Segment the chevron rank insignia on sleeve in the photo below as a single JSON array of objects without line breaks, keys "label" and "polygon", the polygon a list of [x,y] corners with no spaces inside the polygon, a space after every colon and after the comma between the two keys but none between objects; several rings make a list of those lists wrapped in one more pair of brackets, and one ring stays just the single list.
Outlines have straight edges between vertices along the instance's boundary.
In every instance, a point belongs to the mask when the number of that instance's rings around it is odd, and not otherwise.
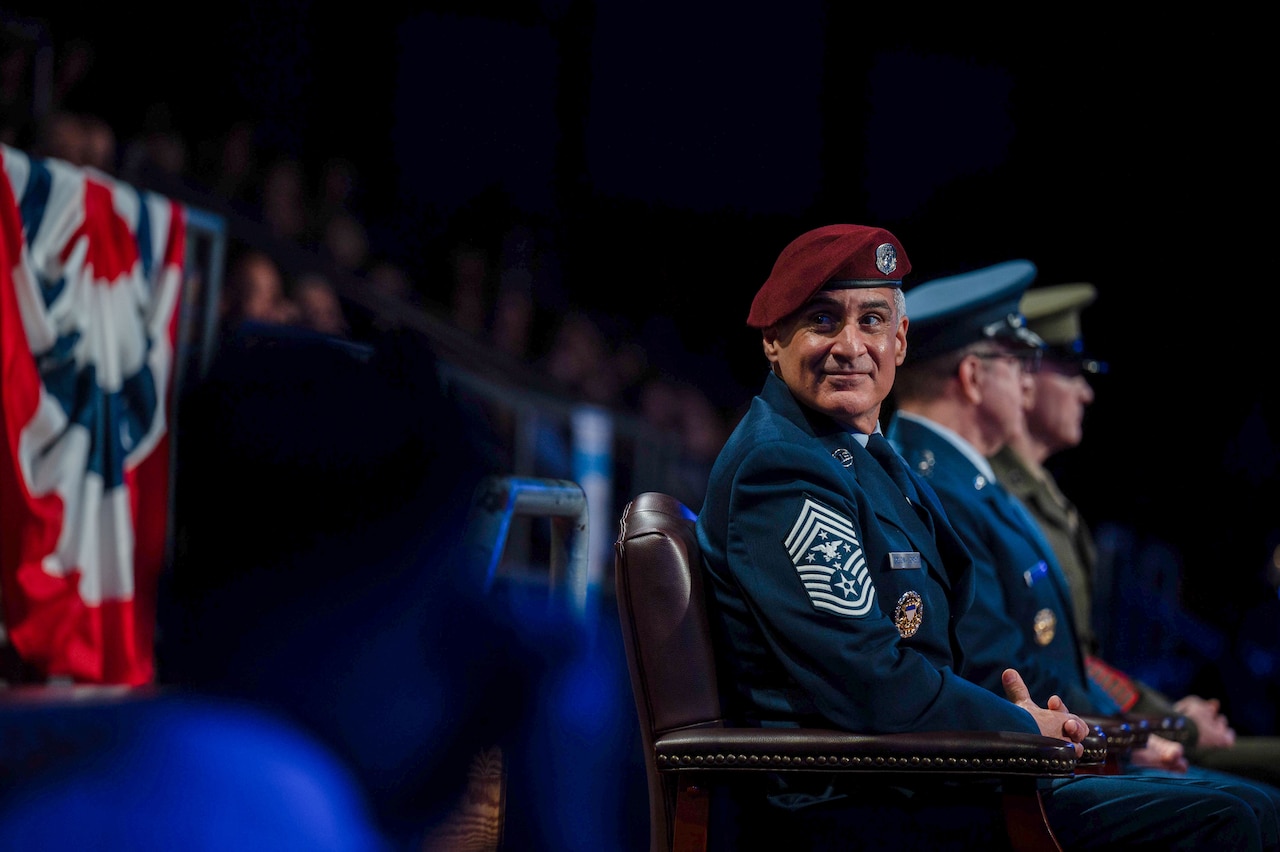
[{"label": "chevron rank insignia on sleeve", "polygon": [[864,554],[852,521],[824,505],[807,497],[784,544],[814,607],[839,616],[864,617],[870,613],[875,603],[875,589],[866,567]]}]

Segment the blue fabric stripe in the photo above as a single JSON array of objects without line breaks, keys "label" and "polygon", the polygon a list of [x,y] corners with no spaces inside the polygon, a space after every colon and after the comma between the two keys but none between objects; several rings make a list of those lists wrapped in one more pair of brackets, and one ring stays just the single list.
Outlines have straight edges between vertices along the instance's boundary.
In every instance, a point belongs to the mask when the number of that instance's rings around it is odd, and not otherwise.
[{"label": "blue fabric stripe", "polygon": [[[36,240],[46,215],[52,187],[52,173],[42,159],[29,159],[30,171],[26,187],[18,206],[23,225],[25,242],[29,246]],[[65,289],[65,277],[60,277],[54,281],[39,280],[42,297],[46,307],[54,303]]]},{"label": "blue fabric stripe", "polygon": [[147,194],[140,190],[136,190],[139,206],[138,221],[134,230],[134,235],[142,266],[142,271],[146,281],[150,284],[154,257],[153,252],[150,213],[147,203]]}]

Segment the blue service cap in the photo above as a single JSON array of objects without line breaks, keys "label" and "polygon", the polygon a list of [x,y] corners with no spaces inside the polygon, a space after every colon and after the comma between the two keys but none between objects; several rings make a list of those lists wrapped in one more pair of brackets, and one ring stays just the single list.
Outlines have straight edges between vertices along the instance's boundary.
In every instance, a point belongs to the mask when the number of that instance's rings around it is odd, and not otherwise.
[{"label": "blue service cap", "polygon": [[916,286],[904,294],[909,320],[907,362],[919,362],[954,351],[981,340],[1000,340],[1019,346],[1034,349],[1043,348],[1043,341],[1027,327],[1018,302],[1036,276],[1038,270],[1030,260],[1019,259],[1000,263],[966,273],[934,279]]}]

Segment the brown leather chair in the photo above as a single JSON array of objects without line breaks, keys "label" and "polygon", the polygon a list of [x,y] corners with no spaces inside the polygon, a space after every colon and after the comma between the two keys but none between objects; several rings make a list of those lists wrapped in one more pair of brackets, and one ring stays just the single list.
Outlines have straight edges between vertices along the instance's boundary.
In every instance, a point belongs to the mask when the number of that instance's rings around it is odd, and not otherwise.
[{"label": "brown leather chair", "polygon": [[1079,765],[1076,771],[1110,775],[1124,774],[1126,759],[1133,750],[1143,749],[1152,735],[1157,735],[1176,742],[1186,743],[1191,733],[1186,717],[1176,713],[1168,714],[1140,714],[1126,713],[1116,716],[1083,716],[1084,720],[1106,737],[1106,756],[1104,762]]},{"label": "brown leather chair", "polygon": [[1140,722],[1131,722],[1119,717],[1082,715],[1082,717],[1093,729],[1095,733],[1105,738],[1106,746],[1104,759],[1100,761],[1093,761],[1077,766],[1077,772],[1084,773],[1106,775],[1122,774],[1123,770],[1123,762],[1127,754],[1133,749],[1144,745],[1149,735],[1149,726]]},{"label": "brown leather chair", "polygon": [[[620,622],[640,724],[648,780],[651,850],[658,852],[706,849],[712,786],[754,782],[768,773],[837,773],[854,784],[911,786],[944,779],[998,780],[1006,828],[1015,849],[1060,849],[1044,815],[1038,792],[1044,779],[1073,775],[1077,765],[1074,749],[1059,739],[1009,732],[930,732],[872,735],[821,729],[735,727],[723,717],[692,513],[674,497],[646,491],[625,507],[615,548],[615,584]],[[1097,729],[1086,741],[1086,760],[1097,763],[1105,759],[1106,739]]]}]

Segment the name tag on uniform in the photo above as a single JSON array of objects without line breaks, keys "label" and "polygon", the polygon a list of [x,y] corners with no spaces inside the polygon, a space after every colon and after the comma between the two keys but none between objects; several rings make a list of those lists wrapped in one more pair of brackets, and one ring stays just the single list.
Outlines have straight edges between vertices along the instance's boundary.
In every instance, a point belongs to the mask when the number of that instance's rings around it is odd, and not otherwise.
[{"label": "name tag on uniform", "polygon": [[909,569],[922,569],[922,563],[921,556],[919,552],[889,552],[890,568],[896,570]]},{"label": "name tag on uniform", "polygon": [[1048,571],[1048,567],[1045,561],[1041,561],[1024,572],[1024,579],[1028,587],[1034,586],[1038,581],[1047,576]]}]

